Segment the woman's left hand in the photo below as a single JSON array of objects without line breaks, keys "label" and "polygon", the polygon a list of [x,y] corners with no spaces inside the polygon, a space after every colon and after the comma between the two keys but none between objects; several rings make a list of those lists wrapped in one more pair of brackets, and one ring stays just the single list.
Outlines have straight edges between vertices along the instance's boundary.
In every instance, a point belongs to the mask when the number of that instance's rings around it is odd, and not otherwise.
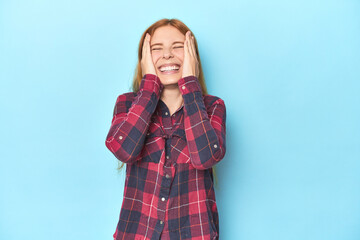
[{"label": "woman's left hand", "polygon": [[189,31],[185,33],[184,53],[184,57],[182,74],[182,78],[183,78],[187,76],[194,76],[199,77],[199,63],[197,59],[196,50],[195,48],[194,37],[192,36],[190,31]]}]

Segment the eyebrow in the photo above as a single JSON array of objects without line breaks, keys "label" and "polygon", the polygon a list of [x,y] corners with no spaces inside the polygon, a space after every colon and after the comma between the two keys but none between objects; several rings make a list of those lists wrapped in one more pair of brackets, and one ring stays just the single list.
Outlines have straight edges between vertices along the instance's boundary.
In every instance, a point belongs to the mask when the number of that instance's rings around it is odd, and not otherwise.
[{"label": "eyebrow", "polygon": [[[179,43],[184,44],[184,42],[182,41],[176,41],[172,43],[174,44],[172,45]],[[156,44],[152,44],[151,47],[155,46],[156,45],[164,45],[161,43],[154,43]]]}]

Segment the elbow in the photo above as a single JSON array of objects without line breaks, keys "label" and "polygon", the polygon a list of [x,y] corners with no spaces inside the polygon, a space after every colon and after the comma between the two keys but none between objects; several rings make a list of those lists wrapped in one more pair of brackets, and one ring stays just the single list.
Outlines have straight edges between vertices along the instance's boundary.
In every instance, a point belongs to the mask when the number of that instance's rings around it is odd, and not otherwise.
[{"label": "elbow", "polygon": [[106,147],[109,149],[118,160],[124,163],[129,164],[133,163],[137,160],[137,156],[130,154],[122,148],[120,144],[112,138],[113,139],[107,139],[105,142]]},{"label": "elbow", "polygon": [[225,147],[220,147],[213,151],[214,152],[208,151],[209,152],[203,151],[199,152],[199,156],[198,154],[197,157],[193,159],[192,163],[193,167],[199,170],[203,170],[210,169],[224,158],[226,150]]}]

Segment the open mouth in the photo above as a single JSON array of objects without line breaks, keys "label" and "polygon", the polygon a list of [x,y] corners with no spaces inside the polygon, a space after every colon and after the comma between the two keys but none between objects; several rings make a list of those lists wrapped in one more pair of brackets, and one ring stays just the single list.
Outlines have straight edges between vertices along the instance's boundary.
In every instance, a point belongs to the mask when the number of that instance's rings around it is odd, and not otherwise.
[{"label": "open mouth", "polygon": [[166,74],[171,74],[179,72],[180,66],[181,65],[175,64],[174,65],[164,66],[162,66],[158,68],[161,73]]}]

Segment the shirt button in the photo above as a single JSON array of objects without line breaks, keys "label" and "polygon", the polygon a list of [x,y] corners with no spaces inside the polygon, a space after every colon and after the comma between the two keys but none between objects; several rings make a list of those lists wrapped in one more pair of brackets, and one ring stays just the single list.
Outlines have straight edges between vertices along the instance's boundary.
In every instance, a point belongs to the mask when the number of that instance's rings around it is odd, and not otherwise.
[{"label": "shirt button", "polygon": [[182,89],[185,89],[185,86],[182,86]]},{"label": "shirt button", "polygon": [[163,224],[163,221],[161,219],[160,224]]},{"label": "shirt button", "polygon": [[120,141],[122,138],[123,140],[123,136],[119,136]]},{"label": "shirt button", "polygon": [[165,112],[165,115],[168,115],[168,112]]},{"label": "shirt button", "polygon": [[164,201],[165,201],[165,198],[163,196],[161,200]]},{"label": "shirt button", "polygon": [[169,180],[170,176],[169,174],[168,174],[166,174],[166,178],[168,178]]},{"label": "shirt button", "polygon": [[217,146],[218,145],[214,144],[214,148],[217,148]]},{"label": "shirt button", "polygon": [[169,156],[166,156],[166,159],[169,159]]}]

